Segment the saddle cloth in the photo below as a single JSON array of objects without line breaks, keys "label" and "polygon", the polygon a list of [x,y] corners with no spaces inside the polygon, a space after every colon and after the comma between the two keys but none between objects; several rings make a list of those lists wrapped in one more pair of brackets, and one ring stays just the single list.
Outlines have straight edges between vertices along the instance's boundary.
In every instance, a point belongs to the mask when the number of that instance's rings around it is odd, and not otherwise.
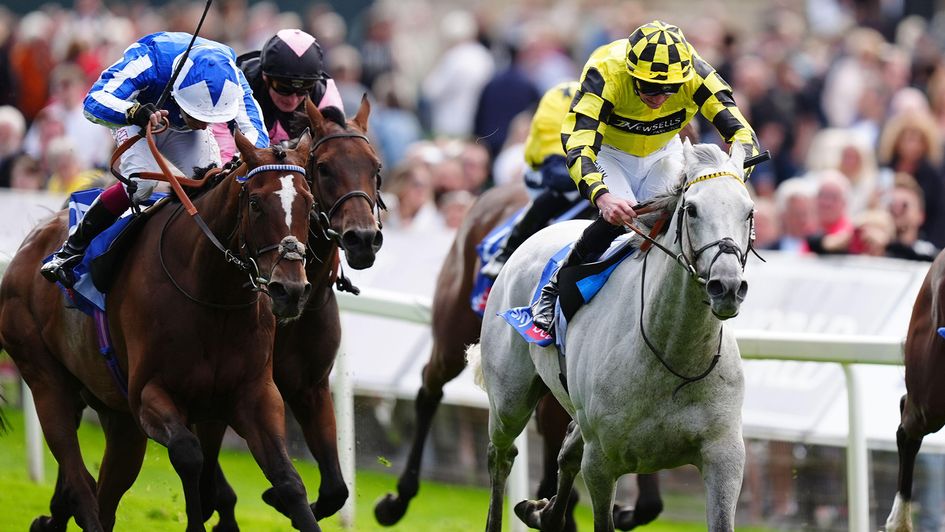
[{"label": "saddle cloth", "polygon": [[[555,336],[552,336],[534,325],[530,306],[512,308],[498,314],[514,327],[527,342],[545,346],[555,343],[563,354],[568,322],[580,308],[589,302],[601,289],[617,266],[637,251],[630,241],[632,235],[628,234],[617,238],[597,262],[565,267],[558,275],[559,296],[555,307]],[[543,288],[557,271],[573,245],[572,243],[558,251],[547,263],[543,270],[535,291],[531,299],[532,304],[537,301]]]},{"label": "saddle cloth", "polygon": [[[501,251],[513,228],[525,213],[526,208],[524,207],[498,225],[478,244],[476,248],[479,259],[480,270],[476,274],[470,300],[472,309],[480,318],[483,316],[486,305],[494,280],[483,274],[480,269]],[[577,218],[589,207],[585,201],[579,201],[558,217],[551,220],[548,225]]]},{"label": "saddle cloth", "polygon": [[[60,288],[79,310],[91,316],[95,309],[105,311],[105,294],[110,286],[111,279],[134,236],[147,220],[147,216],[132,216],[130,209],[111,226],[91,241],[81,262],[74,267],[76,282],[71,291],[58,283]],[[102,193],[101,187],[74,192],[69,198],[69,225],[70,233],[81,220],[94,200]],[[141,207],[151,206],[169,194],[154,192],[148,200],[140,204]],[[50,261],[51,255],[43,261]]]}]

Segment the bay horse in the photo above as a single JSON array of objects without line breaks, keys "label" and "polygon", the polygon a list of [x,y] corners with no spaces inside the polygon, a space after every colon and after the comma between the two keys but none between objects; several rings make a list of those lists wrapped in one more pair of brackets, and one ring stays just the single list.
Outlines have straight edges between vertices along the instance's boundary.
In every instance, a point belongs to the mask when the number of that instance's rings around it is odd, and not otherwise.
[{"label": "bay horse", "polygon": [[[382,525],[391,526],[400,521],[406,513],[410,502],[418,493],[422,456],[434,416],[443,398],[443,387],[462,372],[466,365],[465,352],[467,346],[478,342],[482,322],[469,303],[479,265],[476,246],[499,224],[512,216],[528,202],[529,196],[523,184],[512,184],[489,189],[476,200],[459,228],[438,276],[432,304],[432,329],[433,343],[430,358],[423,369],[421,386],[415,400],[416,426],[407,462],[397,484],[397,493],[388,493],[375,504],[375,518]],[[555,493],[557,481],[557,455],[571,418],[552,396],[548,396],[539,403],[537,414],[538,427],[543,436],[543,474],[538,491],[539,497],[550,497]],[[659,493],[658,480],[656,474],[638,476],[639,495],[633,508],[614,507],[615,518],[623,531],[653,521],[663,508]],[[572,511],[568,511],[567,530],[575,530]],[[578,498],[576,491],[570,500],[571,509]]]},{"label": "bay horse", "polygon": [[[236,144],[244,158],[244,165],[224,178],[208,182],[192,203],[204,213],[207,233],[180,213],[184,205],[169,203],[151,213],[114,280],[106,305],[109,330],[122,373],[128,377],[126,398],[99,355],[94,321],[70,306],[58,288],[39,277],[41,260],[57,249],[66,236],[65,211],[38,226],[26,238],[0,281],[0,339],[33,392],[46,442],[60,466],[49,514],[33,521],[31,531],[64,530],[71,516],[86,531],[112,530],[119,500],[138,476],[148,437],[167,447],[170,461],[182,481],[189,530],[203,530],[203,513],[210,501],[201,500],[200,485],[203,458],[199,440],[188,428],[188,423],[215,422],[231,425],[244,439],[298,530],[320,530],[307,502],[305,488],[285,448],[284,404],[272,380],[272,357],[276,320],[298,317],[311,289],[305,277],[303,260],[313,199],[305,177],[311,139],[306,133],[296,150],[258,149],[237,131]],[[97,484],[84,465],[76,435],[81,413],[86,404],[98,410],[107,444]],[[267,297],[246,288],[256,285]]]},{"label": "bay horse", "polygon": [[[279,321],[275,336],[273,377],[280,393],[301,427],[308,447],[317,463],[321,475],[317,501],[311,504],[311,510],[319,520],[334,514],[343,506],[349,494],[339,464],[335,414],[328,379],[342,338],[338,304],[333,287],[339,263],[339,248],[344,249],[347,263],[356,270],[371,267],[384,240],[375,213],[378,207],[380,158],[366,136],[371,105],[365,96],[354,119],[346,121],[343,115],[333,109],[322,112],[308,100],[306,109],[314,134],[307,169],[315,202],[310,224],[308,244],[310,255],[305,271],[313,289],[299,318]],[[205,488],[217,498],[220,522],[235,527],[234,507],[237,499],[225,479],[210,467],[214,461],[226,426],[217,424],[201,427],[201,437],[208,459],[205,469]],[[271,487],[262,497],[278,509],[281,502]]]},{"label": "bay horse", "polygon": [[614,531],[612,506],[617,478],[626,473],[648,473],[692,463],[701,470],[707,492],[707,528],[712,531],[733,531],[735,506],[741,485],[745,454],[740,423],[744,383],[735,335],[721,323],[737,314],[748,287],[742,272],[751,243],[753,204],[744,183],[744,149],[735,145],[730,158],[715,144],[692,145],[684,141],[684,169],[674,190],[653,200],[657,217],[670,217],[667,232],[656,238],[656,245],[617,266],[604,288],[571,318],[564,341],[564,370],[554,348],[528,344],[497,312],[528,306],[547,260],[579,236],[586,223],[568,222],[545,229],[524,244],[521,253],[515,253],[495,283],[484,314],[480,343],[469,348],[469,362],[490,399],[488,461],[492,486],[486,531],[501,531],[504,486],[517,451],[513,440],[525,427],[540,398],[549,390],[574,418],[558,458],[559,472],[557,494],[549,500],[525,501],[515,506],[516,514],[530,527],[553,531],[563,529],[566,502],[576,474],[581,472],[590,495],[596,532]]},{"label": "bay horse", "polygon": [[899,462],[899,468],[896,497],[885,525],[888,532],[906,532],[912,530],[912,492],[915,461],[925,435],[936,432],[945,426],[945,395],[940,393],[942,377],[945,373],[945,340],[938,331],[945,325],[945,253],[939,253],[932,264],[916,297],[904,346],[904,358],[906,393],[900,400],[901,420],[896,434]]}]

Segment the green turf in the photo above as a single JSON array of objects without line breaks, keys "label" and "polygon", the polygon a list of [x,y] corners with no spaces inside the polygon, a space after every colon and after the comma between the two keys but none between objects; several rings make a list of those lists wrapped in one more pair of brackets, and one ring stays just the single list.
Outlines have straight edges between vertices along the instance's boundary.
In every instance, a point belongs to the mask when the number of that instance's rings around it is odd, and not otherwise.
[{"label": "green turf", "polygon": [[[390,528],[381,527],[373,520],[373,504],[382,495],[394,487],[397,481],[393,474],[362,471],[357,475],[355,500],[357,507],[354,531],[475,531],[483,529],[488,501],[487,490],[423,482],[420,494],[400,524]],[[180,531],[185,528],[184,503],[179,480],[168,462],[166,450],[151,441],[139,479],[124,498],[118,512],[116,530]],[[46,450],[46,481],[37,485],[28,480],[22,416],[18,410],[7,410],[13,430],[0,438],[0,506],[3,510],[0,532],[27,530],[35,516],[47,513],[57,465]],[[237,518],[244,531],[278,531],[290,529],[288,520],[263,503],[259,496],[268,485],[249,453],[225,451],[221,457],[224,470],[240,498],[237,507]],[[86,462],[95,476],[104,445],[101,431],[93,423],[85,423],[80,430],[80,439]],[[704,523],[680,523],[662,519],[640,530],[658,532],[682,532],[704,530]],[[311,496],[317,489],[317,470],[311,462],[300,461],[296,463]],[[590,511],[585,505],[577,509],[581,530],[592,530]],[[319,523],[327,531],[343,530],[338,517],[334,516]],[[666,502],[668,508],[678,503],[670,496]],[[72,522],[68,530],[79,530]]]}]

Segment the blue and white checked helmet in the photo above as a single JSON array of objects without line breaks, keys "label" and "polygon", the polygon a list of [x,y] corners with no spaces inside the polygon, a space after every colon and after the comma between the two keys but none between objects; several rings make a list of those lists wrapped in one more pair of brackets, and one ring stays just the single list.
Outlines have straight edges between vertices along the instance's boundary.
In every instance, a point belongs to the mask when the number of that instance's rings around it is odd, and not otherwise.
[{"label": "blue and white checked helmet", "polygon": [[[233,60],[222,50],[216,47],[203,45],[193,47],[186,62],[173,86],[172,95],[179,106],[186,114],[200,121],[210,124],[228,122],[237,116],[243,96],[243,91],[237,73],[237,68]],[[184,55],[182,54],[174,60],[174,69]]]}]

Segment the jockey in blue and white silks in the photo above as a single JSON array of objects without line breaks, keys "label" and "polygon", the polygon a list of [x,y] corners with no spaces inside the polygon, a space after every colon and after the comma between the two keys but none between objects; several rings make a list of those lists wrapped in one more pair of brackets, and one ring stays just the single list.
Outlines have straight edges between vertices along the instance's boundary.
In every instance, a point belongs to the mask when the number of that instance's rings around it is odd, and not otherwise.
[{"label": "jockey in blue and white silks", "polygon": [[[192,39],[191,33],[160,32],[145,36],[126,49],[122,58],[103,72],[84,100],[84,113],[89,120],[112,128],[116,142],[120,145],[150,125],[156,125],[165,117],[171,126],[154,139],[159,151],[184,175],[192,175],[194,169],[222,163],[219,148],[208,127],[213,124],[235,122],[235,127],[258,147],[268,147],[269,140],[259,106],[245,77],[235,64],[236,54],[230,47],[207,39],[197,38],[170,92],[170,96],[158,110],[155,106]],[[41,272],[48,280],[70,286],[74,280],[71,274],[72,266],[78,262],[92,238],[109,226],[130,206],[131,200],[139,201],[150,196],[158,182],[135,177],[141,172],[160,172],[159,168],[146,143],[140,141],[122,153],[118,171],[136,184],[132,199],[120,183],[110,187],[94,202],[61,249],[43,266]]]}]

